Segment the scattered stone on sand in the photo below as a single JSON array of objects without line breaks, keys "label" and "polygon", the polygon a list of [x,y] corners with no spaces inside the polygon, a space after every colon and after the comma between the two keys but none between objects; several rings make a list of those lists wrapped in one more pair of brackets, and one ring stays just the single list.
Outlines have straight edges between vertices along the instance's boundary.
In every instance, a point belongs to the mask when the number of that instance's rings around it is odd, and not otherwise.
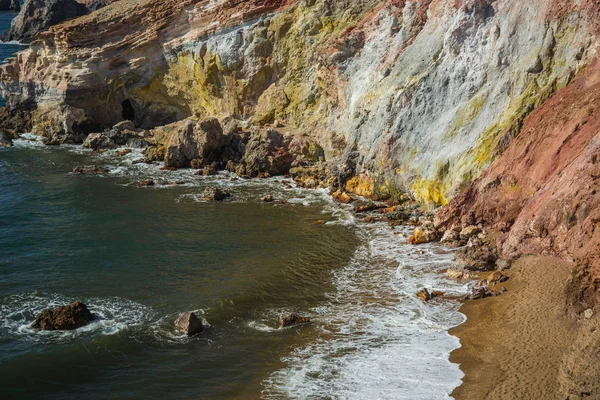
[{"label": "scattered stone on sand", "polygon": [[201,321],[194,313],[190,312],[186,312],[176,319],[175,324],[176,329],[183,332],[189,336],[192,336],[197,334],[203,332],[204,328]]},{"label": "scattered stone on sand", "polygon": [[231,194],[228,193],[218,188],[210,187],[204,190],[202,195],[204,200],[209,201],[223,201],[231,197]]},{"label": "scattered stone on sand", "polygon": [[139,185],[142,186],[154,186],[155,184],[154,180],[152,179],[146,179],[148,180],[143,180],[139,181]]},{"label": "scattered stone on sand", "polygon": [[491,291],[489,287],[485,285],[481,286],[477,286],[473,287],[471,292],[470,294],[466,296],[466,299],[472,300],[476,300],[481,299],[488,297],[494,297],[500,295],[500,293],[495,291]]},{"label": "scattered stone on sand", "polygon": [[586,309],[584,312],[584,318],[587,319],[591,319],[593,315],[594,314],[592,309]]},{"label": "scattered stone on sand", "polygon": [[498,259],[496,262],[496,270],[500,271],[504,271],[505,270],[510,269],[512,262],[511,260],[503,259]]},{"label": "scattered stone on sand", "polygon": [[91,166],[78,166],[73,169],[72,173],[75,174],[100,175],[104,175],[109,173],[108,169],[104,167],[93,165]]},{"label": "scattered stone on sand", "polygon": [[274,199],[273,195],[269,194],[266,195],[262,198],[263,202],[273,202],[274,200]]},{"label": "scattered stone on sand", "polygon": [[508,277],[504,275],[500,272],[496,271],[488,275],[486,279],[488,284],[488,285],[492,286],[498,283],[502,283],[507,281]]},{"label": "scattered stone on sand", "polygon": [[280,327],[286,327],[298,325],[305,324],[310,322],[310,319],[299,315],[294,313],[291,313],[293,314],[282,316],[281,316],[279,321],[280,323]]},{"label": "scattered stone on sand", "polygon": [[73,330],[84,326],[94,319],[93,315],[88,309],[86,305],[78,301],[69,305],[61,306],[54,309],[55,310],[47,309],[43,310],[36,318],[34,322],[30,326],[31,328],[45,330]]}]

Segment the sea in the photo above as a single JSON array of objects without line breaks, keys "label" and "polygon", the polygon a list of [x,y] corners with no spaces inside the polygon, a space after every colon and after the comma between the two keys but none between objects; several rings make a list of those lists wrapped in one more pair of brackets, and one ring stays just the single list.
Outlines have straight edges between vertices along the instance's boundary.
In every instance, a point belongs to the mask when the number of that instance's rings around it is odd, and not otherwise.
[{"label": "sea", "polygon": [[[98,154],[76,146],[47,147],[26,131],[13,148],[0,148],[0,399],[448,399],[463,377],[458,365],[449,362],[449,353],[461,345],[447,330],[465,321],[457,303],[444,300],[423,303],[414,295],[422,286],[457,296],[467,292],[468,286],[447,280],[443,273],[452,260],[452,250],[435,243],[417,247],[406,244],[412,228],[391,226],[383,222],[367,224],[347,206],[334,203],[326,190],[299,189],[287,178],[242,180],[225,173],[209,177],[196,176],[191,170],[163,171],[160,165],[144,164],[139,149],[119,158],[114,151]],[[28,327],[40,311],[75,301],[83,301],[97,317],[90,325],[71,332],[39,332]],[[190,338],[174,330],[173,322],[182,312],[193,311],[207,327],[202,334]],[[201,195],[205,187],[218,187],[232,193],[232,199],[221,203],[206,202]],[[280,329],[279,316],[295,312],[311,319],[310,325]],[[80,164],[105,166],[110,173],[100,176],[74,175],[71,171]],[[0,44],[2,61],[26,47],[15,43]],[[0,13],[0,30],[7,29],[15,13]],[[153,178],[157,185],[145,188],[137,182]],[[277,201],[268,204],[261,199],[271,193]]]}]

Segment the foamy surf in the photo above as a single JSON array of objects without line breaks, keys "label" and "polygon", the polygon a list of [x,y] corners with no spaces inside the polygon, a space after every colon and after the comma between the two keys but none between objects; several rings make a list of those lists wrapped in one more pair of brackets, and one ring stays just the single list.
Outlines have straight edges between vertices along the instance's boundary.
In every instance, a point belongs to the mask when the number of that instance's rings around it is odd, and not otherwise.
[{"label": "foamy surf", "polygon": [[72,331],[46,331],[36,330],[29,327],[34,320],[36,315],[46,308],[55,308],[72,302],[76,299],[58,294],[49,294],[33,292],[8,296],[0,300],[0,336],[20,336],[23,340],[50,342],[57,342],[68,341],[83,336],[96,334],[107,335],[113,335],[121,331],[146,324],[154,318],[154,312],[149,308],[141,304],[125,299],[116,297],[110,298],[88,298],[82,299],[96,318],[90,324]]},{"label": "foamy surf", "polygon": [[449,335],[448,330],[464,321],[464,316],[458,312],[458,305],[447,302],[422,303],[414,294],[416,290],[425,287],[456,295],[466,293],[468,286],[446,280],[439,272],[451,262],[453,252],[435,244],[427,245],[417,248],[408,245],[405,239],[410,232],[410,228],[397,228],[393,231],[384,223],[365,227],[365,244],[357,249],[351,263],[331,276],[337,289],[326,304],[309,312],[317,316],[315,325],[320,333],[320,338],[306,346],[298,348],[281,360],[287,365],[263,381],[263,397],[270,399],[288,398],[430,399],[448,398],[453,389],[460,385],[463,375],[458,366],[449,362],[449,353],[460,346],[458,339]]}]

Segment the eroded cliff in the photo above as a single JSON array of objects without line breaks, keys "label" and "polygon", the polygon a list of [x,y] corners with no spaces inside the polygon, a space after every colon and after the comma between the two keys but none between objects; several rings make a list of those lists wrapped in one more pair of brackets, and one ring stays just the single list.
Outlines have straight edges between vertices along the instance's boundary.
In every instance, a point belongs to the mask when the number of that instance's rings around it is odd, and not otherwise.
[{"label": "eroded cliff", "polygon": [[99,11],[55,27],[40,35],[38,41],[1,69],[0,90],[11,106],[34,108],[34,130],[45,135],[57,130],[99,130],[123,120],[123,107],[132,105],[137,126],[151,128],[186,118],[223,117],[231,115],[250,124],[266,124],[278,120],[309,134],[322,144],[330,160],[352,146],[360,152],[359,171],[367,172],[379,186],[402,186],[424,201],[441,205],[476,178],[519,132],[525,118],[555,91],[565,86],[596,54],[594,6],[591,2],[503,1],[480,0],[466,1],[325,1],[215,1],[121,0]]}]

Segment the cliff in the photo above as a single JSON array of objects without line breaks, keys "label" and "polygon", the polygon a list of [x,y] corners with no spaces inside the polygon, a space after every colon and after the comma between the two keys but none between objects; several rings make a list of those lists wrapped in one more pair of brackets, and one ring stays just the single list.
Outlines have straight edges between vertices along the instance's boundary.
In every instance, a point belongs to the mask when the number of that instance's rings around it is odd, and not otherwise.
[{"label": "cliff", "polygon": [[38,36],[38,40],[0,70],[0,91],[11,107],[26,106],[34,110],[34,129],[44,135],[55,129],[91,131],[109,127],[122,120],[124,106],[133,108],[135,124],[148,129],[190,117],[231,116],[257,125],[279,120],[311,135],[323,145],[330,160],[350,147],[359,150],[359,171],[367,171],[378,186],[404,187],[423,201],[442,205],[482,173],[520,131],[526,117],[556,91],[566,86],[580,70],[590,63],[596,52],[595,7],[592,2],[505,1],[477,0],[367,1],[222,1],[122,0],[89,15],[61,24]]}]

